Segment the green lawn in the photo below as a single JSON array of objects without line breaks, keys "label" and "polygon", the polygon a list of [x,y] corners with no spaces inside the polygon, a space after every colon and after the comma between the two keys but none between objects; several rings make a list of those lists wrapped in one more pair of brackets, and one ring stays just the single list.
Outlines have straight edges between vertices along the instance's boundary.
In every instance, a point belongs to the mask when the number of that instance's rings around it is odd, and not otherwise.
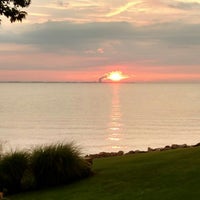
[{"label": "green lawn", "polygon": [[195,148],[181,149],[160,152],[154,152],[150,153],[116,157],[99,159],[95,159],[93,167],[95,174],[93,177],[62,187],[39,191],[26,193],[7,197],[12,200],[144,200],[180,200],[189,199],[193,200],[200,199],[200,147]]}]

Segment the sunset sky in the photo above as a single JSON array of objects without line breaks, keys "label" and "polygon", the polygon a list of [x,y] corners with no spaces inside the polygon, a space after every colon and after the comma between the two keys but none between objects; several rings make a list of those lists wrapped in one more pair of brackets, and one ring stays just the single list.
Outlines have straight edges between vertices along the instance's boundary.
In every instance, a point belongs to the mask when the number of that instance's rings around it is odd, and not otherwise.
[{"label": "sunset sky", "polygon": [[200,0],[88,0],[32,0],[30,7],[26,10],[29,14],[23,23],[12,24],[5,18],[1,16],[2,22],[0,26],[0,81],[98,81],[98,78],[111,71],[121,71],[130,77],[125,81],[144,82],[169,82],[180,81],[184,82],[200,80]]}]

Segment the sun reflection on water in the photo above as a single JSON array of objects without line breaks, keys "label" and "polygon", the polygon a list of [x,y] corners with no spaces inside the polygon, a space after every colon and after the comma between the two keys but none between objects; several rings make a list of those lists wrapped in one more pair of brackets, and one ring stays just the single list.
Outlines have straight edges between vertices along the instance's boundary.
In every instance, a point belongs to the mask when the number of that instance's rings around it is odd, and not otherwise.
[{"label": "sun reflection on water", "polygon": [[122,118],[121,108],[120,99],[120,94],[119,96],[120,88],[120,84],[113,84],[115,85],[111,85],[112,89],[112,96],[111,107],[110,120],[108,126],[109,126],[109,130],[108,134],[109,134],[107,139],[112,143],[110,144],[112,149],[119,149],[121,148],[121,144],[123,133],[122,134],[123,128],[123,126],[121,118]]}]

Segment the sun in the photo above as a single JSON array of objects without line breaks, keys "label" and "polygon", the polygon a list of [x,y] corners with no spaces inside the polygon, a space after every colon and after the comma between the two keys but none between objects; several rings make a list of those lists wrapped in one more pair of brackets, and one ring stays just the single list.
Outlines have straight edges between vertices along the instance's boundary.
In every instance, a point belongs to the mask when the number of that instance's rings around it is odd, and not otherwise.
[{"label": "sun", "polygon": [[106,80],[114,82],[119,82],[123,80],[124,79],[130,78],[129,77],[129,76],[125,74],[124,74],[120,71],[113,71],[109,72],[100,77],[98,80],[99,83],[103,82],[104,79],[107,83],[107,81]]},{"label": "sun", "polygon": [[129,77],[125,75],[120,71],[114,71],[109,73],[108,73],[106,78],[112,81],[117,82],[127,78]]}]

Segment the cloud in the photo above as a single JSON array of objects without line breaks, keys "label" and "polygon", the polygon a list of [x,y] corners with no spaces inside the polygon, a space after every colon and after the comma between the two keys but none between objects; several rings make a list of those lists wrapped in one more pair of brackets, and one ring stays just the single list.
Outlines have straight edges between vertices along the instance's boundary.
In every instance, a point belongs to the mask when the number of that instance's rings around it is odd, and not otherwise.
[{"label": "cloud", "polygon": [[124,22],[108,23],[97,23],[77,24],[65,22],[46,22],[48,23],[31,25],[26,31],[20,34],[14,34],[9,37],[6,35],[1,35],[0,42],[13,42],[23,44],[31,44],[39,47],[40,48],[45,49],[45,51],[51,50],[51,51],[60,49],[79,50],[81,51],[86,49],[90,49],[90,47],[95,47],[95,49],[99,48],[99,44],[104,41],[111,40],[122,40],[127,37],[128,39],[133,32],[133,27],[129,24]]},{"label": "cloud", "polygon": [[200,0],[128,0],[114,0],[110,1],[100,0],[60,0],[46,1],[34,0],[31,5],[27,10],[29,14],[24,22],[19,24],[2,23],[0,27],[0,70],[5,70],[12,71],[14,75],[16,71],[43,71],[43,73],[51,71],[53,77],[53,72],[58,71],[61,73],[74,71],[77,72],[90,72],[101,71],[100,75],[105,74],[107,69],[112,70],[123,70],[125,67],[131,71],[137,71],[150,74],[155,73],[168,73],[175,74],[179,73],[196,74],[200,73],[200,61],[199,57],[200,47]]},{"label": "cloud", "polygon": [[[28,9],[28,13],[44,13],[44,16],[34,16],[28,15],[27,19],[32,23],[44,22],[49,20],[56,21],[67,21],[79,23],[92,22],[99,22],[124,21],[135,24],[140,25],[146,25],[150,24],[176,21],[181,20],[185,22],[200,22],[200,13],[197,8],[198,8],[199,1],[193,0],[190,4],[188,0],[183,1],[162,0],[120,0],[114,0],[110,1],[100,0],[55,0],[51,1],[47,0],[43,1],[35,0]],[[189,12],[192,10],[194,12]]]},{"label": "cloud", "polygon": [[126,4],[118,8],[114,11],[110,12],[111,13],[106,14],[106,17],[111,17],[121,14],[121,13],[126,11],[127,10],[131,7],[140,3],[142,2],[140,1],[136,1],[132,2],[129,2]]},{"label": "cloud", "polygon": [[168,69],[174,66],[187,66],[190,70],[197,71],[200,63],[199,57],[200,45],[199,34],[200,36],[200,28],[199,24],[170,23],[156,24],[150,26],[138,27],[126,22],[97,22],[80,24],[65,22],[52,22],[51,21],[41,24],[34,24],[27,27],[27,30],[20,33],[15,33],[9,34],[2,31],[0,34],[0,45],[3,46],[13,44],[15,48],[21,51],[1,51],[0,62],[1,69],[24,69],[65,70],[92,70],[106,66],[129,66],[134,69],[138,66],[151,66],[151,71],[155,66],[157,71],[162,70],[162,66],[167,66]]},{"label": "cloud", "polygon": [[65,7],[65,8],[69,6],[69,3],[61,0],[58,0],[56,3],[58,6]]},{"label": "cloud", "polygon": [[104,53],[104,49],[102,48],[98,48],[97,51],[99,54],[103,54]]},{"label": "cloud", "polygon": [[169,7],[183,10],[187,10],[200,9],[200,3],[196,2],[185,2],[177,1],[173,1],[172,3],[171,1],[168,5]]},{"label": "cloud", "polygon": [[[152,44],[166,44],[172,47],[183,47],[187,45],[200,45],[199,34],[200,36],[200,28],[199,24],[168,23],[159,24],[155,24],[150,26],[138,27],[126,22],[99,22],[79,24],[75,23],[63,22],[50,22],[41,24],[37,24],[27,27],[27,30],[22,33],[18,34],[18,33],[8,35],[7,33],[0,33],[0,42],[3,43],[14,42],[12,43],[27,44],[37,46],[41,49],[53,51],[57,51],[60,49],[65,49],[79,51],[85,50],[93,48],[97,49],[100,48],[101,44],[109,45],[109,44],[117,46],[128,43],[134,45],[132,46],[141,44],[141,46]],[[103,46],[101,48],[105,50]]]},{"label": "cloud", "polygon": [[43,17],[50,17],[50,15],[49,14],[39,13],[32,13],[34,12],[28,14],[32,16]]}]

